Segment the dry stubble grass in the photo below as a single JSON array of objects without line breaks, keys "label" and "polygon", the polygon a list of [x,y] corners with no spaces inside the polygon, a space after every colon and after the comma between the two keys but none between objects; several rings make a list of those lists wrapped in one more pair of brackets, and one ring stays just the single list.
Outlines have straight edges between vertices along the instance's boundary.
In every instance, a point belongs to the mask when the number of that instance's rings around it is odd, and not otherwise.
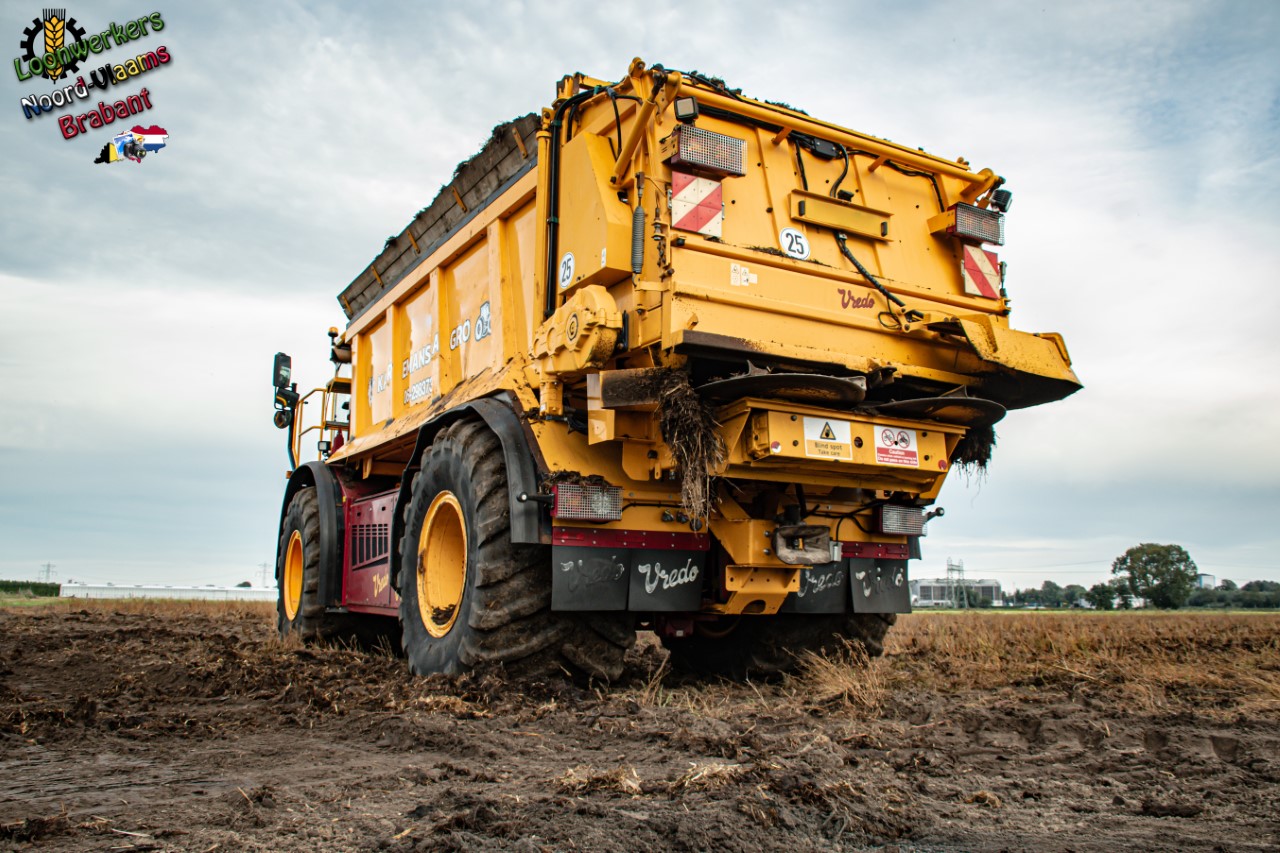
[{"label": "dry stubble grass", "polygon": [[1117,692],[1140,710],[1196,710],[1213,713],[1280,713],[1280,614],[1164,613],[1159,612],[1101,613],[991,613],[915,614],[902,618],[890,634],[887,649],[888,681],[892,687],[924,687],[944,692],[1025,687],[1076,687]]},{"label": "dry stubble grass", "polygon": [[[274,620],[276,607],[275,602],[261,601],[218,601],[136,598],[104,599],[72,598],[37,598],[23,603],[31,607],[43,608],[51,612],[68,614],[83,611],[94,613],[150,614],[162,616],[185,615],[261,615],[264,620]],[[0,597],[0,609],[9,606],[14,603]]]},{"label": "dry stubble grass", "polygon": [[[917,613],[902,617],[888,636],[885,657],[868,661],[854,647],[833,658],[802,656],[798,674],[776,686],[671,683],[663,666],[620,693],[644,706],[675,708],[704,716],[724,718],[747,704],[771,703],[793,699],[807,707],[846,707],[863,715],[879,713],[893,691],[921,689],[952,693],[1020,688],[1063,688],[1113,692],[1141,711],[1190,710],[1221,715],[1247,712],[1280,717],[1280,613],[1125,612],[1113,613],[983,611],[968,613]],[[22,606],[21,611],[148,613],[159,615],[259,615],[267,625],[274,622],[274,604],[262,602],[210,601],[47,599],[48,604]]]}]

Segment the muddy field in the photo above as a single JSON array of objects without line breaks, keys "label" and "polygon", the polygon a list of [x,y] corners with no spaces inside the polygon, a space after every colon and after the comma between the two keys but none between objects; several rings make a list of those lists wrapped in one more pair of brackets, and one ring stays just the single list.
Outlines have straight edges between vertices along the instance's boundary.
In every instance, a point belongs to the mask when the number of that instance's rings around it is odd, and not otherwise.
[{"label": "muddy field", "polygon": [[874,663],[810,661],[802,675],[771,685],[695,684],[667,674],[659,648],[641,639],[624,684],[591,690],[565,682],[511,685],[490,674],[455,680],[407,678],[402,660],[337,648],[307,649],[274,640],[271,612],[260,607],[106,603],[0,610],[0,849],[117,850],[887,850],[1276,850],[1280,842],[1280,616],[970,614],[906,616],[893,631],[886,657]]}]

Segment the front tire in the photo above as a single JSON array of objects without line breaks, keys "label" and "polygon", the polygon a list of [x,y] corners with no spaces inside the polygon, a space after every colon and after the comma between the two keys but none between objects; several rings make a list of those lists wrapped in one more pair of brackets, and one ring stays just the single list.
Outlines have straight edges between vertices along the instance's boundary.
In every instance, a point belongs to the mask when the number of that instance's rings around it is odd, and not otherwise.
[{"label": "front tire", "polygon": [[557,613],[551,611],[550,551],[546,546],[511,543],[507,479],[500,442],[481,421],[468,417],[445,427],[422,457],[420,470],[414,477],[399,554],[399,583],[402,644],[412,672],[419,675],[436,673],[457,674],[484,664],[501,664],[518,677],[538,677],[560,671],[606,681],[616,680],[623,671],[623,656],[636,639],[629,615]]},{"label": "front tire", "polygon": [[314,488],[308,487],[298,491],[291,500],[285,515],[280,542],[277,570],[278,591],[277,608],[277,621],[278,633],[283,638],[294,634],[304,641],[318,639],[324,635],[324,609],[319,599],[320,528],[318,499]]}]

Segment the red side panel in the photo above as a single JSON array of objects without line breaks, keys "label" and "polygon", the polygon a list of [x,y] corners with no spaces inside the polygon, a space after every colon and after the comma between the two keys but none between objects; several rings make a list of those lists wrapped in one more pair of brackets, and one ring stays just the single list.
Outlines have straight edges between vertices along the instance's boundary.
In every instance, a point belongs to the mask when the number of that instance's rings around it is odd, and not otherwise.
[{"label": "red side panel", "polygon": [[345,504],[344,574],[342,604],[352,610],[359,612],[382,613],[393,616],[398,614],[398,600],[389,583],[390,535],[391,521],[398,492],[391,491]]}]

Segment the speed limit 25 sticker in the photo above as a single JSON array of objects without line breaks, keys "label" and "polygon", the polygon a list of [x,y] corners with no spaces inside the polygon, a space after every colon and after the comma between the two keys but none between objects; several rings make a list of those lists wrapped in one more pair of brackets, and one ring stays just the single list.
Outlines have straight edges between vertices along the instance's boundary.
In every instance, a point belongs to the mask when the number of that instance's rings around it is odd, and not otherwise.
[{"label": "speed limit 25 sticker", "polygon": [[783,228],[779,234],[779,240],[782,251],[787,255],[798,260],[807,260],[810,255],[810,245],[806,236],[798,230],[793,228]]}]

